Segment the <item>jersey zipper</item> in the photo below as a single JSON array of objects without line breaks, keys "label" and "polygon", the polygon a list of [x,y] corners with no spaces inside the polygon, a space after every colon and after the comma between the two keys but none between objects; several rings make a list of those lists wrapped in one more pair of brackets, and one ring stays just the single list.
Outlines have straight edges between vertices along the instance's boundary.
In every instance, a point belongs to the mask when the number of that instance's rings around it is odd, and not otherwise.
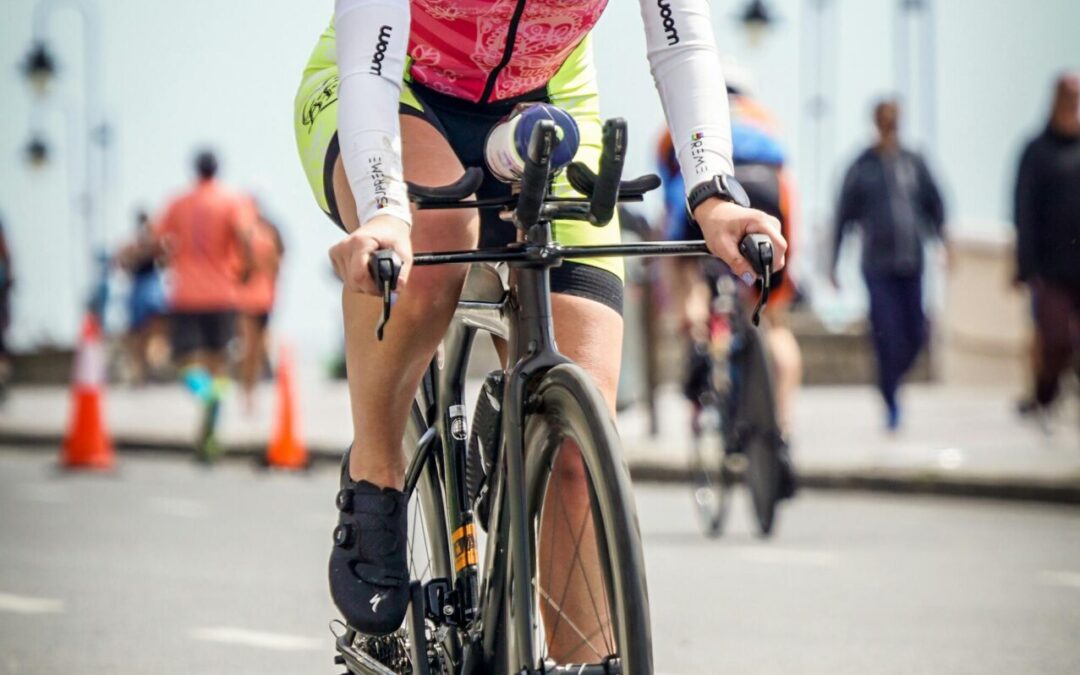
[{"label": "jersey zipper", "polygon": [[480,99],[480,103],[487,103],[493,91],[497,79],[502,70],[506,67],[511,59],[518,26],[524,11],[526,0],[518,0],[508,28],[507,41],[501,60],[490,73],[486,84]]}]

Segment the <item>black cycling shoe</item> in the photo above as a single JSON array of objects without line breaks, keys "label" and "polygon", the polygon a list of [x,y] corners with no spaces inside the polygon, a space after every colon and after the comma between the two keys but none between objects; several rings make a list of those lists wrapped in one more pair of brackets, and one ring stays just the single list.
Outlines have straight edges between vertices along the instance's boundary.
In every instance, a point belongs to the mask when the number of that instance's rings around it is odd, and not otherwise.
[{"label": "black cycling shoe", "polygon": [[409,601],[407,546],[407,497],[403,492],[390,488],[380,488],[366,481],[351,482],[347,470],[348,458],[346,454],[336,505],[339,511],[339,523],[333,532],[334,544],[329,561],[329,583],[332,598],[349,626],[366,635],[386,635],[397,629],[403,622]]}]

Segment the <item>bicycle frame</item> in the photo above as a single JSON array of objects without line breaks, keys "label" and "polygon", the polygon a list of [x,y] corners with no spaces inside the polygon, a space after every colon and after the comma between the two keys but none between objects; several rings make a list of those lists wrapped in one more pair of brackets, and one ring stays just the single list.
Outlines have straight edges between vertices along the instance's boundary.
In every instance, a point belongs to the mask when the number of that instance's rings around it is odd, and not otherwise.
[{"label": "bicycle frame", "polygon": [[[704,255],[708,252],[703,241],[596,246],[564,247],[552,241],[550,222],[543,220],[528,230],[522,243],[502,249],[420,254],[413,259],[416,265],[506,262],[512,277],[501,298],[471,298],[469,281],[444,342],[441,368],[433,363],[421,388],[420,407],[432,423],[421,437],[406,476],[406,490],[411,492],[420,481],[426,462],[437,461],[446,505],[445,541],[439,543],[451,561],[467,563],[453,570],[452,595],[442,595],[456,604],[452,616],[473,642],[463,645],[465,664],[488,662],[496,652],[497,631],[493,629],[502,613],[502,602],[509,601],[516,616],[536,616],[531,583],[510,584],[510,569],[530,569],[533,537],[528,520],[524,463],[524,416],[531,387],[550,368],[569,361],[555,348],[549,271],[564,259],[601,254],[607,256]],[[464,389],[471,348],[478,330],[507,340],[507,365],[502,410],[502,440],[496,459],[490,496],[492,508],[482,588],[477,588],[478,567],[468,562],[478,557],[469,551],[474,523],[464,486],[466,447]],[[529,622],[516,622],[520,633],[514,636],[516,663],[536,665]],[[489,267],[471,268],[469,276],[488,274],[486,291],[491,295],[493,270]]]},{"label": "bicycle frame", "polygon": [[[503,248],[421,254],[414,256],[413,265],[506,263],[511,273],[500,297],[464,298],[443,343],[442,363],[437,355],[426,373],[414,411],[414,422],[423,429],[407,471],[405,489],[410,495],[423,477],[429,462],[435,462],[444,503],[445,522],[434,543],[454,569],[434,570],[443,577],[430,581],[424,589],[424,614],[434,622],[462,627],[465,643],[459,646],[463,674],[491,665],[500,648],[498,640],[513,637],[513,672],[537,673],[531,626],[538,620],[532,583],[512,583],[511,573],[532,570],[535,543],[527,511],[524,430],[531,389],[549,368],[569,362],[555,347],[549,271],[564,259],[603,256],[707,255],[704,241],[565,247],[552,240],[551,220],[584,213],[581,200],[548,200],[551,148],[555,138],[554,124],[542,121],[533,132],[525,176],[522,180],[513,217],[523,240]],[[490,498],[492,506],[482,587],[478,587],[479,570],[474,521],[465,486],[467,442],[464,389],[470,351],[478,329],[506,339],[508,352],[501,418],[501,443],[496,455]],[[621,159],[606,169],[602,158],[601,173],[615,181],[608,181],[609,210],[618,199],[618,174],[621,170]],[[605,154],[623,152],[607,139],[622,134],[618,142],[625,143],[625,122],[605,130]],[[529,620],[514,620],[514,636],[497,634],[506,610]],[[543,673],[607,673],[607,666],[545,669]],[[476,203],[441,201],[425,208],[474,208]],[[384,320],[389,318],[389,286],[384,299]]]}]

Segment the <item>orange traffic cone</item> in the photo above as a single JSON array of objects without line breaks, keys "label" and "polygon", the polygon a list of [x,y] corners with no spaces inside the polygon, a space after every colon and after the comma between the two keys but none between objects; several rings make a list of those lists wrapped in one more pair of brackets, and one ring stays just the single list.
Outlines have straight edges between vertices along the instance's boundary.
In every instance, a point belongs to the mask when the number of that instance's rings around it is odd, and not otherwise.
[{"label": "orange traffic cone", "polygon": [[278,399],[275,429],[267,449],[265,460],[268,466],[287,469],[300,469],[307,468],[309,464],[308,452],[300,437],[296,415],[294,368],[291,350],[284,347],[280,350],[277,374],[277,391]]},{"label": "orange traffic cone", "polygon": [[93,314],[88,314],[84,321],[72,379],[72,415],[62,449],[61,463],[64,468],[102,470],[113,469],[115,462],[114,450],[105,425],[102,400],[105,381],[105,353],[99,322]]}]

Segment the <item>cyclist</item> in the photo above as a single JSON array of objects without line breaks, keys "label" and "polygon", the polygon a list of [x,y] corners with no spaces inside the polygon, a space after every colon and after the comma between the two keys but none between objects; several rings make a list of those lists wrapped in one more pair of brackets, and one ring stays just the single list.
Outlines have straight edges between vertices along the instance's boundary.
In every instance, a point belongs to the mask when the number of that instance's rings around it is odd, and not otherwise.
[{"label": "cyclist", "polygon": [[[735,175],[745,189],[753,206],[777,218],[790,249],[796,214],[794,185],[784,166],[786,157],[778,140],[777,125],[771,113],[750,96],[747,75],[737,66],[725,64],[726,85],[730,105]],[[703,271],[702,261],[692,258],[671,258],[670,279],[673,297],[679,298],[680,323],[688,339],[688,361],[684,390],[688,398],[695,400],[707,384],[710,365],[708,347],[708,323],[714,275],[712,270]],[[775,273],[771,280],[772,292],[765,313],[769,320],[766,335],[776,383],[777,420],[785,436],[790,426],[792,401],[801,381],[802,365],[799,347],[788,325],[787,312],[795,295],[794,284],[788,272]],[[657,152],[659,172],[664,180],[665,217],[663,235],[669,240],[692,240],[702,238],[701,228],[687,213],[682,176],[670,134],[665,131],[661,136]],[[791,493],[795,482],[787,480],[783,492]],[[786,452],[784,466],[789,467]]]},{"label": "cyclist", "polygon": [[[493,213],[458,210],[410,212],[405,181],[439,186],[457,180],[468,165],[484,168],[483,143],[488,130],[522,101],[549,101],[571,112],[580,127],[581,147],[576,158],[598,168],[601,128],[590,33],[607,1],[523,0],[464,0],[452,4],[428,0],[336,0],[334,22],[321,36],[303,77],[295,108],[299,151],[319,205],[347,234],[329,253],[343,286],[343,306],[354,439],[343,468],[339,521],[329,569],[331,595],[349,624],[364,634],[386,634],[399,627],[407,607],[405,460],[401,448],[407,414],[420,378],[451,319],[467,270],[452,266],[411,269],[412,251],[499,245],[516,239],[516,230]],[[781,266],[786,246],[774,218],[735,204],[726,100],[712,89],[721,76],[712,35],[707,0],[641,0],[650,63],[684,165],[689,196],[713,251],[743,274],[751,270],[736,248],[743,235],[753,231],[771,236]],[[612,407],[618,375],[621,331],[622,267],[616,259],[570,261],[552,271],[552,307],[559,349],[589,371]],[[392,248],[404,262],[393,318],[381,343],[373,333],[382,306],[367,267],[372,251]],[[585,222],[555,222],[554,237],[565,245],[618,241],[617,222],[598,229]],[[590,508],[579,461],[555,469],[582,486],[566,509],[582,523]],[[561,611],[570,617],[592,615],[587,587],[567,589]],[[542,546],[572,549],[571,532],[542,532]],[[477,197],[508,195],[511,188],[487,174]],[[549,645],[553,657],[572,661],[575,646]],[[557,584],[571,571],[564,568],[540,583]],[[594,551],[580,564],[599,571]],[[559,181],[555,191],[566,194],[570,186]]]}]

